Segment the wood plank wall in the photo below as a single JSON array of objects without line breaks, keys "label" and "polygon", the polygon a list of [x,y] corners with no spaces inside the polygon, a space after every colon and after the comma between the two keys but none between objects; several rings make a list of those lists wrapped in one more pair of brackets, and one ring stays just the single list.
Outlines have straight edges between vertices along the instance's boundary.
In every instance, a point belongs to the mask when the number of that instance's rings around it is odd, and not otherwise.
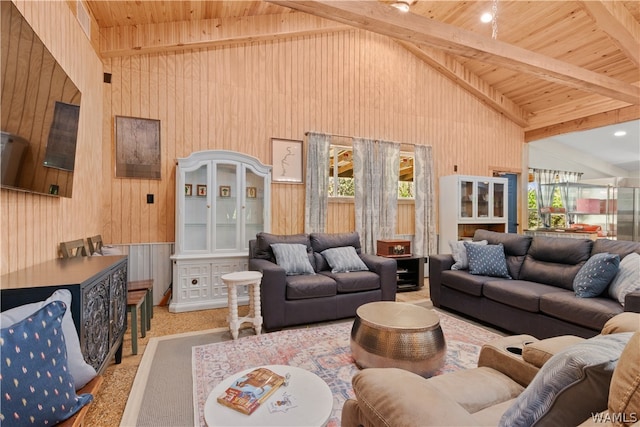
[{"label": "wood plank wall", "polygon": [[2,189],[0,193],[0,254],[1,260],[0,273],[7,273],[58,257],[58,242],[87,237],[100,232],[101,206],[104,202],[102,164],[98,161],[101,156],[103,108],[102,63],[83,32],[66,2],[32,1],[13,1],[18,8],[62,67],[82,93],[82,98],[72,198],[59,198]]},{"label": "wood plank wall", "polygon": [[[112,58],[105,60],[105,69],[112,74],[112,83],[105,86],[105,129],[112,128],[115,114],[161,119],[163,169],[161,181],[113,179],[111,159],[103,157],[104,182],[111,182],[110,199],[111,216],[103,226],[108,242],[173,241],[174,237],[175,159],[197,150],[226,149],[244,152],[270,164],[270,137],[304,140],[304,133],[309,130],[434,146],[435,175],[453,174],[455,164],[461,174],[488,175],[490,165],[512,170],[521,169],[524,130],[490,109],[388,38],[355,29],[289,39],[189,51]],[[296,233],[304,230],[304,185],[273,184],[272,233]],[[349,231],[354,229],[353,203],[331,203],[328,231]],[[401,205],[398,233],[413,233],[413,205]],[[146,26],[144,36],[170,44],[174,33],[165,27]],[[118,40],[124,45],[136,45],[135,33],[118,32],[119,37],[132,37],[129,43]],[[103,147],[112,147],[112,132],[105,131]],[[156,203],[150,206],[145,203],[146,193],[156,193]]]},{"label": "wood plank wall", "polygon": [[[17,1],[18,6],[56,58],[83,93],[73,199],[61,199],[2,190],[0,204],[3,221],[1,249],[3,273],[56,257],[58,242],[101,233],[105,241],[118,244],[174,241],[175,159],[197,150],[222,149],[242,151],[270,164],[270,138],[304,139],[304,133],[310,130],[433,146],[436,176],[452,174],[455,164],[461,174],[488,175],[491,167],[521,170],[524,130],[487,107],[388,38],[356,30],[188,51],[104,59],[104,69],[65,2]],[[119,115],[161,119],[162,178],[158,180],[118,179],[114,177],[113,116]],[[272,233],[301,233],[304,222],[304,185],[273,184]],[[328,230],[348,231],[354,228],[352,203],[331,203]],[[411,205],[400,206],[398,233],[407,234],[413,230]],[[145,29],[151,39],[179,38],[165,27],[159,35],[152,27]],[[103,72],[112,73],[112,84],[102,83]],[[155,194],[155,204],[146,204],[146,194]],[[287,20],[285,14],[275,19]]]}]

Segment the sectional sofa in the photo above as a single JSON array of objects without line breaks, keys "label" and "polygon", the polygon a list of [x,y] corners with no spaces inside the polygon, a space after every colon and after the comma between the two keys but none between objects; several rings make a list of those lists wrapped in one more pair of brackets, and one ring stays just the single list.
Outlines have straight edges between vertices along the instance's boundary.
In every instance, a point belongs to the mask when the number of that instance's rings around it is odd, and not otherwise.
[{"label": "sectional sofa", "polygon": [[429,277],[430,295],[434,306],[453,310],[514,333],[532,335],[540,339],[560,335],[575,335],[586,338],[596,335],[610,318],[624,311],[640,312],[640,290],[626,294],[624,304],[609,295],[606,289],[598,296],[587,298],[577,296],[573,287],[576,276],[591,257],[603,253],[617,254],[621,260],[633,253],[640,253],[640,243],[605,239],[598,240],[529,236],[477,230],[473,238],[474,243],[485,241],[490,245],[503,245],[508,277],[495,277],[470,273],[468,269],[451,270],[456,261],[450,253],[429,256]]}]

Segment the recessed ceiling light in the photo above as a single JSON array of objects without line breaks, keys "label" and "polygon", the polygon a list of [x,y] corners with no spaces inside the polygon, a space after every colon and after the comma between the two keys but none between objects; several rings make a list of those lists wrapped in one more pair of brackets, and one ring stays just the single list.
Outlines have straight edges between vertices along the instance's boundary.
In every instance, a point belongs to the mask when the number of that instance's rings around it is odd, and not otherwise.
[{"label": "recessed ceiling light", "polygon": [[619,137],[625,136],[627,133],[627,132],[623,130],[619,130],[614,133],[614,136]]},{"label": "recessed ceiling light", "polygon": [[410,0],[398,0],[391,4],[393,7],[404,13],[409,12],[410,8]]},{"label": "recessed ceiling light", "polygon": [[492,21],[493,20],[493,16],[492,13],[488,12],[486,12],[480,18],[483,23],[488,23]]}]

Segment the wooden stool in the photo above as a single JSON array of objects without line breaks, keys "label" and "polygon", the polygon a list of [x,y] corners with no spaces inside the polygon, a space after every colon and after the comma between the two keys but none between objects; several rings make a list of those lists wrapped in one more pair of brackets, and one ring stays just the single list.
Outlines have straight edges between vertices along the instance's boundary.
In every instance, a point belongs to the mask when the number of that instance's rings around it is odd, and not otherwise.
[{"label": "wooden stool", "polygon": [[137,355],[137,326],[138,328],[137,311],[140,307],[140,325],[141,337],[146,337],[146,327],[147,323],[146,318],[146,306],[147,290],[141,290],[139,291],[131,291],[127,293],[127,310],[131,315],[131,328],[132,350],[132,354]]},{"label": "wooden stool", "polygon": [[132,292],[143,290],[147,292],[146,299],[146,329],[149,330],[151,329],[151,320],[153,317],[153,293],[154,279],[148,279],[144,280],[131,281],[127,283],[127,291]]},{"label": "wooden stool", "polygon": [[[238,338],[239,328],[242,323],[251,322],[257,335],[261,334],[262,321],[260,301],[260,286],[262,277],[262,273],[255,271],[243,271],[226,274],[220,277],[227,286],[228,290],[228,304],[229,312],[228,321],[231,334],[234,340]],[[248,315],[242,318],[238,319],[237,286],[242,285],[249,285],[249,311]]]}]

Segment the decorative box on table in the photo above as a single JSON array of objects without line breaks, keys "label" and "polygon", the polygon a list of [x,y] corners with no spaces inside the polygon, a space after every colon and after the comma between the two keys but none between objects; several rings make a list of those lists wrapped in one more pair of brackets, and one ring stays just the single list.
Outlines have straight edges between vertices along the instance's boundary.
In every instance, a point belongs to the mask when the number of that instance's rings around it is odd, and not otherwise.
[{"label": "decorative box on table", "polygon": [[380,256],[389,257],[410,257],[411,255],[410,240],[377,240],[377,250],[376,254]]}]

